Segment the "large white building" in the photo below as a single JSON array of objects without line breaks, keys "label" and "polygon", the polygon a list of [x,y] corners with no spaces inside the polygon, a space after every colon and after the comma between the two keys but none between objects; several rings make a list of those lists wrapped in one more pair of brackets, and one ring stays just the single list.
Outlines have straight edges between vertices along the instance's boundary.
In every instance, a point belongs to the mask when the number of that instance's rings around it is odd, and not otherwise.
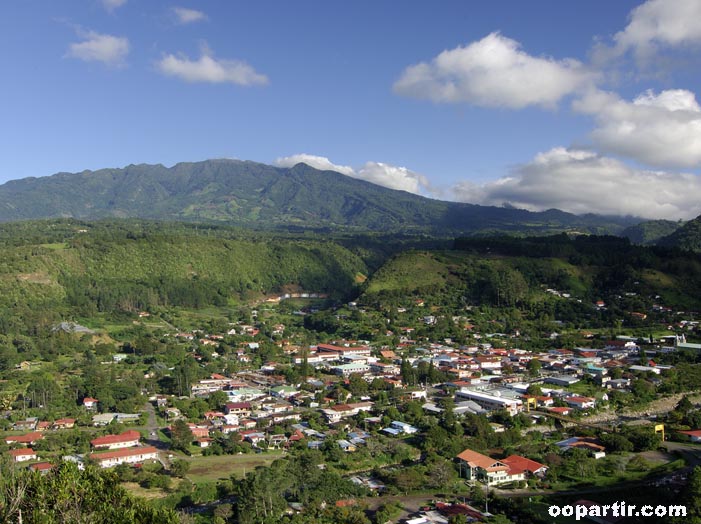
[{"label": "large white building", "polygon": [[497,394],[490,394],[482,391],[478,391],[465,388],[461,388],[456,394],[456,402],[464,401],[468,400],[476,403],[483,408],[489,411],[504,409],[512,416],[518,414],[523,408],[523,404],[521,400],[504,397]]},{"label": "large white building", "polygon": [[131,448],[103,453],[94,453],[90,455],[90,459],[94,461],[103,468],[109,468],[123,463],[130,464],[135,464],[142,463],[148,460],[158,460],[158,450],[152,446],[144,446],[146,447]]}]

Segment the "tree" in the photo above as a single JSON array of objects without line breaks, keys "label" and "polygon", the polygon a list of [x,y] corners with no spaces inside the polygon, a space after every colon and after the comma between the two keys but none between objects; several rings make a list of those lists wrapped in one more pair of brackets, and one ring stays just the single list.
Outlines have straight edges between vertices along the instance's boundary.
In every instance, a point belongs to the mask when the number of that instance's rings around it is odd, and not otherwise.
[{"label": "tree", "polygon": [[171,509],[153,507],[140,500],[133,498],[119,483],[119,477],[113,472],[104,470],[88,464],[82,472],[74,463],[64,462],[58,464],[45,474],[35,473],[4,462],[0,464],[0,522],[21,522],[25,524],[63,524],[67,522],[74,524],[139,524],[148,522],[154,524],[176,524],[180,522],[177,514]]},{"label": "tree", "polygon": [[527,367],[528,371],[531,376],[539,376],[542,366],[541,362],[537,359],[533,358],[528,362]]},{"label": "tree", "polygon": [[180,450],[186,453],[189,453],[189,448],[193,440],[193,436],[192,432],[187,424],[184,420],[181,419],[174,422],[171,426],[171,448],[175,450]]},{"label": "tree", "polygon": [[185,460],[179,459],[173,459],[170,464],[170,471],[174,476],[182,478],[186,475],[190,468],[191,464]]}]

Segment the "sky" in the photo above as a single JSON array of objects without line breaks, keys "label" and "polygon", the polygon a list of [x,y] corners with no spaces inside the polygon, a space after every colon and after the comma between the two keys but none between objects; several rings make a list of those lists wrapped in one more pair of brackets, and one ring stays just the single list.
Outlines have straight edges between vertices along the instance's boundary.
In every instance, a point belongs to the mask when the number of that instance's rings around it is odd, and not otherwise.
[{"label": "sky", "polygon": [[316,0],[237,2],[229,0],[29,0],[4,4],[0,34],[0,181],[145,163],[170,165],[216,158],[236,158],[287,167],[299,162],[433,198],[487,205],[508,205],[535,211],[556,208],[579,214],[630,215],[643,218],[690,219],[701,213],[701,0],[590,0],[586,2],[495,0],[488,2],[355,0],[351,2]]}]

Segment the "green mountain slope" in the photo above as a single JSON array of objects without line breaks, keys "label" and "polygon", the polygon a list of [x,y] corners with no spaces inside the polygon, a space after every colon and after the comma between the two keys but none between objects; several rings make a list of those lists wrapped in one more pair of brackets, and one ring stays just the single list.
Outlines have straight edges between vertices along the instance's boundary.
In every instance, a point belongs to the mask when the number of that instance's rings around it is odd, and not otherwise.
[{"label": "green mountain slope", "polygon": [[639,224],[629,227],[623,230],[620,235],[627,238],[633,243],[643,245],[655,245],[661,239],[671,234],[682,226],[681,222],[677,222],[668,220],[653,220],[642,222]]},{"label": "green mountain slope", "polygon": [[395,256],[367,280],[361,302],[384,306],[407,305],[412,297],[421,298],[432,304],[443,304],[461,307],[472,305],[490,305],[500,307],[514,307],[539,314],[546,312],[553,318],[571,319],[579,314],[586,318],[595,315],[594,303],[603,300],[607,306],[606,310],[595,312],[604,320],[614,313],[619,317],[626,312],[649,312],[654,304],[695,311],[701,310],[701,259],[696,255],[658,248],[631,245],[626,239],[611,237],[580,237],[573,239],[559,235],[551,237],[518,239],[510,238],[459,239],[451,251],[408,251]]},{"label": "green mountain slope", "polygon": [[159,165],[131,165],[123,169],[107,169],[77,173],[60,173],[49,177],[14,180],[0,186],[0,221],[62,217],[89,219],[112,217],[132,217],[162,220],[212,221],[259,228],[291,228],[377,231],[450,235],[503,232],[535,234],[568,231],[596,233],[616,233],[637,220],[599,217],[591,215],[581,217],[555,210],[540,213],[433,200],[406,192],[393,190],[329,171],[320,171],[303,164],[287,169],[252,162],[231,160],[211,160],[197,163],[182,163],[169,168]]},{"label": "green mountain slope", "polygon": [[701,215],[683,225],[668,236],[662,238],[658,241],[658,245],[669,247],[677,247],[685,250],[701,252]]},{"label": "green mountain slope", "polygon": [[271,235],[242,236],[230,231],[182,229],[136,224],[108,223],[69,226],[67,222],[35,224],[34,228],[57,226],[58,231],[43,238],[29,234],[33,228],[24,223],[6,225],[0,232],[3,254],[0,264],[0,307],[15,311],[44,309],[80,311],[83,315],[115,311],[136,311],[151,307],[176,305],[196,308],[211,305],[225,305],[258,298],[287,290],[304,290],[341,298],[353,293],[358,281],[363,280],[368,272],[365,262],[355,253],[335,242],[319,240],[302,240]]}]

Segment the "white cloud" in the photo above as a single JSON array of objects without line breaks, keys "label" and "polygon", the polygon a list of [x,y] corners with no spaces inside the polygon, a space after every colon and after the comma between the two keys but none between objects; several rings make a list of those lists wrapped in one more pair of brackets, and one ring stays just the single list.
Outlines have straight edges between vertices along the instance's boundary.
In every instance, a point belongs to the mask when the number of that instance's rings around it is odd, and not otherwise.
[{"label": "white cloud", "polygon": [[620,99],[616,94],[597,91],[591,92],[573,104],[574,109],[581,112],[594,115],[598,126],[591,133],[592,141],[603,151],[623,155],[652,166],[694,168],[701,166],[701,108],[692,92],[684,90],[671,90],[663,91],[657,94],[649,89],[630,102]]},{"label": "white cloud", "polygon": [[608,215],[630,215],[648,218],[689,219],[701,214],[701,180],[697,175],[636,170],[615,159],[603,157],[588,151],[557,148],[536,156],[532,162],[515,169],[511,176],[481,185],[463,183],[453,188],[457,200],[485,205],[500,205],[507,203],[516,207],[537,211],[555,208],[578,214],[589,213]]},{"label": "white cloud", "polygon": [[126,4],[127,0],[101,0],[101,2],[103,6],[108,12],[112,12],[116,9]]},{"label": "white cloud", "polygon": [[319,156],[302,153],[276,159],[274,163],[280,167],[292,167],[299,163],[304,163],[318,170],[328,170],[338,172],[350,176],[354,176],[355,172],[352,167],[339,165],[333,163],[326,157]]},{"label": "white cloud", "polygon": [[206,15],[202,12],[197,10],[181,7],[174,7],[172,10],[179,24],[188,24],[207,19]]},{"label": "white cloud", "polygon": [[393,189],[401,190],[417,194],[421,193],[421,189],[429,189],[429,183],[427,178],[404,167],[393,166],[388,164],[376,162],[368,162],[356,173],[357,178]]},{"label": "white cloud", "polygon": [[442,52],[429,63],[423,62],[406,68],[394,86],[394,91],[401,95],[441,102],[457,103],[464,102],[480,106],[518,108],[535,105],[553,108],[560,99],[590,83],[596,77],[578,61],[573,59],[556,60],[549,57],[534,57],[524,52],[519,43],[496,32],[466,46]]},{"label": "white cloud", "polygon": [[631,11],[630,21],[626,28],[614,36],[615,46],[613,50],[615,54],[621,54],[632,49],[639,58],[643,58],[653,53],[658,46],[678,47],[691,44],[701,44],[701,3],[697,0],[650,0]]},{"label": "white cloud", "polygon": [[86,61],[96,61],[113,66],[119,66],[124,65],[125,59],[129,52],[129,42],[127,38],[98,33],[94,31],[85,32],[81,31],[78,35],[85,39],[81,42],[70,44],[66,56]]},{"label": "white cloud", "polygon": [[215,59],[206,47],[198,60],[191,60],[183,55],[168,54],[157,63],[157,67],[163,74],[176,77],[189,82],[224,83],[229,83],[243,86],[264,85],[269,83],[267,76],[259,73],[250,65],[240,60]]},{"label": "white cloud", "polygon": [[378,162],[367,162],[360,169],[356,170],[351,167],[334,164],[326,157],[304,154],[298,154],[278,159],[274,163],[281,167],[291,167],[301,162],[317,169],[335,171],[351,177],[363,180],[386,187],[418,194],[425,190],[429,190],[430,186],[427,178],[404,167],[400,167]]}]

